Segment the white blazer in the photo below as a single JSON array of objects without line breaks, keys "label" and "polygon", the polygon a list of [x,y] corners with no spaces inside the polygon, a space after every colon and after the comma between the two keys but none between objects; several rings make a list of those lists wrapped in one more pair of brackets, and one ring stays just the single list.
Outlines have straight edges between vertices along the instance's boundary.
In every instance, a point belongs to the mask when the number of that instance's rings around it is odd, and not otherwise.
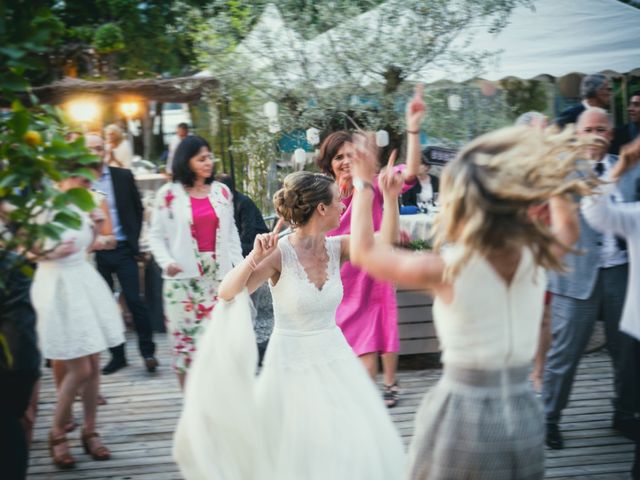
[{"label": "white blazer", "polygon": [[[183,279],[199,277],[199,270],[196,254],[198,245],[192,234],[192,214],[190,198],[182,184],[175,182],[163,185],[156,194],[148,236],[151,251],[156,261],[161,268],[165,279]],[[213,181],[208,198],[219,220],[216,236],[216,257],[219,267],[217,277],[221,280],[234,266],[243,260],[240,239],[235,223],[232,195],[229,189],[221,183]],[[166,267],[172,263],[178,263],[183,271],[170,278],[166,273]]]}]

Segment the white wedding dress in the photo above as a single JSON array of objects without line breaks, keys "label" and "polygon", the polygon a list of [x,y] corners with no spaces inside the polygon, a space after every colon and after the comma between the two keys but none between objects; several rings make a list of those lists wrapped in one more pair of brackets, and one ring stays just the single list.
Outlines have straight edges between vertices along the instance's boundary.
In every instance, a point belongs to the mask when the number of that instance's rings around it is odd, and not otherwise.
[{"label": "white wedding dress", "polygon": [[272,289],[275,318],[275,326],[259,377],[255,377],[255,346],[246,291],[230,303],[220,302],[202,339],[187,384],[184,408],[176,433],[173,453],[186,479],[267,480],[391,480],[404,478],[405,456],[400,437],[375,386],[335,323],[335,312],[342,298],[342,286],[340,278],[340,241],[338,237],[325,240],[329,258],[326,283],[319,289],[310,282],[286,236],[278,243],[283,258],[280,279]]}]

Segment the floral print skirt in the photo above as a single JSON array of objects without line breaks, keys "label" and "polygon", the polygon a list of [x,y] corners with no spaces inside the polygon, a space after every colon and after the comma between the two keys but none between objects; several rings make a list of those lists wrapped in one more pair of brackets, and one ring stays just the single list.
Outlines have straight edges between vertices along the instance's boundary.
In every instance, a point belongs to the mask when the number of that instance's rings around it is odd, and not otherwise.
[{"label": "floral print skirt", "polygon": [[186,373],[193,359],[198,340],[203,331],[204,323],[211,318],[212,311],[217,302],[218,287],[220,282],[217,278],[218,265],[213,252],[198,252],[197,257],[199,265],[200,276],[187,279],[164,279],[163,291],[165,312],[168,322],[167,328],[171,337],[173,357],[173,367],[179,373]]}]

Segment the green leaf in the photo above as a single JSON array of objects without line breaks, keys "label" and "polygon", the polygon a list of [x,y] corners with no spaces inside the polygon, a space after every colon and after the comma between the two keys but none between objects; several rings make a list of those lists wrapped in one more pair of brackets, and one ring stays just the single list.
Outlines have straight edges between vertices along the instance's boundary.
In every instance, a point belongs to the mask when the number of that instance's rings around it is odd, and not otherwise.
[{"label": "green leaf", "polygon": [[60,240],[61,234],[64,230],[61,226],[50,223],[42,226],[41,230],[43,235],[48,238],[55,240]]},{"label": "green leaf", "polygon": [[85,211],[89,211],[95,208],[96,206],[94,202],[93,197],[90,192],[86,189],[82,188],[74,188],[67,191],[66,194],[71,202],[80,208]]},{"label": "green leaf", "polygon": [[7,47],[0,47],[0,53],[14,59],[18,59],[22,57],[26,54],[26,51],[21,49],[9,46],[5,46]]},{"label": "green leaf", "polygon": [[82,225],[82,221],[80,217],[76,212],[68,211],[60,211],[53,217],[53,222],[60,224],[68,228],[79,230]]},{"label": "green leaf", "polygon": [[22,109],[18,110],[14,110],[11,116],[7,122],[10,128],[14,131],[14,135],[18,137],[22,137],[28,129],[30,119],[28,111]]}]

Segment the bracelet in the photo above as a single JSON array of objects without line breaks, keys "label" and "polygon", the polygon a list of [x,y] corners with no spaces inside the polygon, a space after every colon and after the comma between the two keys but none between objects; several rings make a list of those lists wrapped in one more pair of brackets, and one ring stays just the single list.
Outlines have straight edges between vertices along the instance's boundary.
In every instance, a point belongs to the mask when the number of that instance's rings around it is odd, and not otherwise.
[{"label": "bracelet", "polygon": [[406,130],[406,133],[409,134],[419,134],[420,132],[420,130]]}]

